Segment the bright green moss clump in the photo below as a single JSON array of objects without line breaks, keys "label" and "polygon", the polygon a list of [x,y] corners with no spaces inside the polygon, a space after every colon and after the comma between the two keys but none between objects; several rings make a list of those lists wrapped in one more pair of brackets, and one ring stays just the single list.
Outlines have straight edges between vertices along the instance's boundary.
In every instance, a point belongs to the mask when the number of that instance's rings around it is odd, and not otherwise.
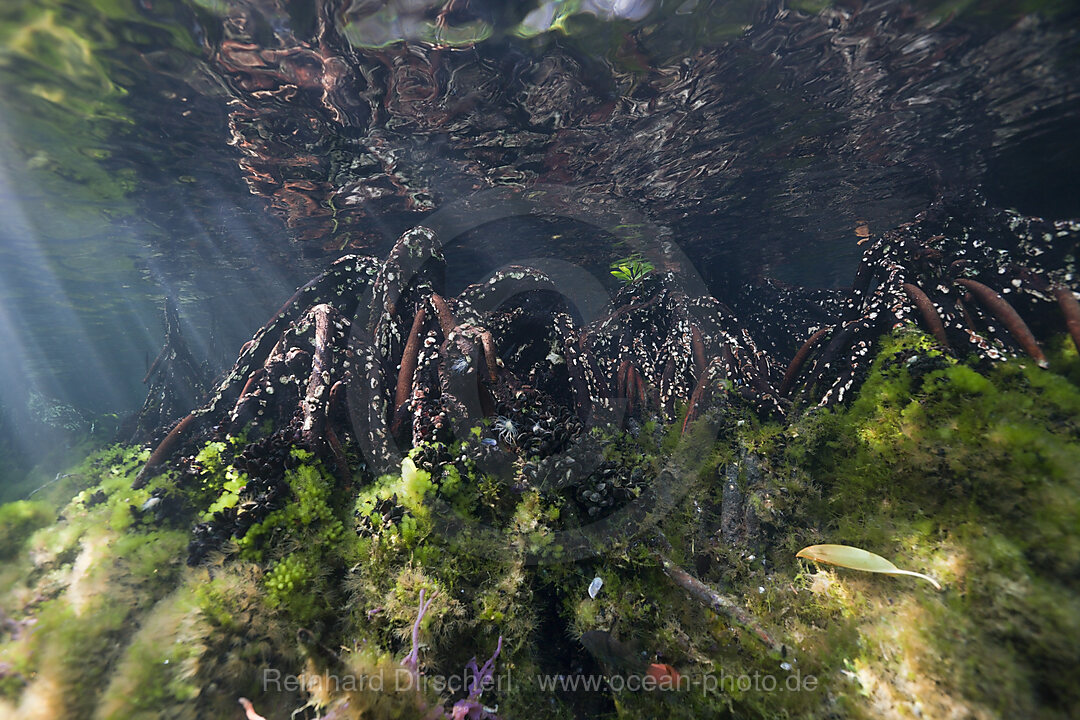
[{"label": "bright green moss clump", "polygon": [[0,506],[0,560],[7,560],[13,557],[20,549],[31,532],[52,522],[53,516],[48,503],[25,501],[17,501]]},{"label": "bright green moss clump", "polygon": [[321,604],[316,593],[313,592],[316,573],[319,569],[318,556],[313,557],[307,553],[294,553],[283,558],[275,564],[267,574],[264,582],[267,604],[272,608],[286,607],[293,617],[299,620],[311,620],[317,618]]},{"label": "bright green moss clump", "polygon": [[[294,532],[300,529],[313,528],[327,541],[333,542],[341,537],[343,530],[343,523],[336,518],[330,504],[332,488],[332,481],[321,466],[314,464],[304,464],[286,472],[285,479],[294,494],[295,501],[272,513],[262,522],[252,527],[239,541],[240,546],[254,558],[260,557],[259,548],[264,538],[275,531]],[[297,449],[292,451],[294,459],[307,463],[314,463],[314,456],[309,452]]]}]

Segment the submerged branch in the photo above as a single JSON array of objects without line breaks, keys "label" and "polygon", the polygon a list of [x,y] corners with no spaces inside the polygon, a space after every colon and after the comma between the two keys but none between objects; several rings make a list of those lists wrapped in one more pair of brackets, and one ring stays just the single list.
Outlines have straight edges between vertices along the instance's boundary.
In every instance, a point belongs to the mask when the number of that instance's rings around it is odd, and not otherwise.
[{"label": "submerged branch", "polygon": [[721,594],[688,573],[660,552],[655,552],[655,556],[660,563],[665,575],[685,590],[696,600],[714,612],[727,618],[744,629],[749,631],[774,654],[783,659],[789,658],[788,646],[774,638],[755,618],[732,598]]}]

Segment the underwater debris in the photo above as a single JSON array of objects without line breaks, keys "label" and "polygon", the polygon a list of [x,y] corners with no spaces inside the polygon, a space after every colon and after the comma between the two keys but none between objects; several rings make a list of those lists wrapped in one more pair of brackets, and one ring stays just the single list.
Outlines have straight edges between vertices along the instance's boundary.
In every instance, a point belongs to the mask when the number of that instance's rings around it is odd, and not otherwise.
[{"label": "underwater debris", "polygon": [[646,671],[646,675],[658,689],[664,690],[671,689],[680,689],[681,675],[675,667],[667,663],[650,663]]},{"label": "underwater debris", "polygon": [[727,618],[748,631],[778,657],[786,659],[791,656],[787,645],[779,641],[755,618],[733,599],[719,593],[688,573],[661,553],[656,552],[655,557],[661,564],[664,574],[685,590],[697,601],[713,611]]},{"label": "underwater debris", "polygon": [[883,557],[862,549],[844,545],[826,544],[805,547],[797,553],[796,557],[807,559],[814,561],[867,572],[891,575],[906,575],[921,578],[928,581],[938,590],[942,590],[941,585],[933,578],[925,574],[900,569]]}]

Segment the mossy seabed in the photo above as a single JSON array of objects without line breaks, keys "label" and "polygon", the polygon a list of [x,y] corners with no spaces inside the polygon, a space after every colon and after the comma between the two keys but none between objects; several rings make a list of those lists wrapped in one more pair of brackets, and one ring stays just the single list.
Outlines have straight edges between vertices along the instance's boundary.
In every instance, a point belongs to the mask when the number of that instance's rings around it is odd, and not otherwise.
[{"label": "mossy seabed", "polygon": [[[423,470],[422,449],[396,473],[343,490],[310,453],[294,449],[286,478],[293,499],[195,568],[186,564],[191,525],[237,504],[246,476],[230,464],[243,441],[207,444],[198,456],[199,483],[184,485],[181,512],[155,512],[160,489],[178,493],[168,472],[137,491],[130,486],[148,452],[118,445],[97,452],[36,498],[0,506],[0,716],[24,718],[240,718],[240,696],[271,720],[295,717],[410,718],[465,697],[458,686],[392,691],[408,651],[421,588],[435,599],[420,623],[420,668],[429,680],[456,678],[472,657],[488,658],[503,637],[494,679],[481,701],[501,718],[642,717],[1069,717],[1080,702],[1080,377],[1080,359],[1065,339],[1053,344],[1049,373],[1022,359],[983,367],[955,361],[923,334],[906,327],[883,339],[871,372],[850,407],[807,412],[782,427],[739,415],[710,447],[691,447],[690,491],[649,530],[613,541],[600,554],[572,562],[561,557],[560,528],[574,515],[565,498],[446,466]],[[564,692],[541,688],[538,676],[621,675],[620,662],[586,651],[578,639],[593,630],[609,632],[642,661],[676,669],[681,690],[630,691],[614,681],[596,691]],[[823,542],[856,545],[941,580],[942,593],[921,581],[817,566],[794,558],[800,547]],[[791,650],[780,657],[743,628],[707,609],[664,574],[656,557],[660,537],[666,556],[750,614]],[[634,465],[654,478],[677,438],[678,425],[604,438],[606,459]],[[267,671],[302,677],[307,690],[265,683]],[[459,521],[452,533],[438,519],[450,508]],[[604,581],[594,599],[588,592],[594,576]],[[722,505],[742,502],[741,515]]]}]

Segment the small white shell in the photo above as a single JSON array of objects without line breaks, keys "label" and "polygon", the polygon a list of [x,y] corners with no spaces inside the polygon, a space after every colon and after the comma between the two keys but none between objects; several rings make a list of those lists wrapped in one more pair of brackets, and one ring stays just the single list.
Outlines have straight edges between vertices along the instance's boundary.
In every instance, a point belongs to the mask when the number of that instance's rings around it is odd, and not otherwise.
[{"label": "small white shell", "polygon": [[603,580],[598,576],[593,579],[588,588],[589,597],[595,599],[603,584]]}]

